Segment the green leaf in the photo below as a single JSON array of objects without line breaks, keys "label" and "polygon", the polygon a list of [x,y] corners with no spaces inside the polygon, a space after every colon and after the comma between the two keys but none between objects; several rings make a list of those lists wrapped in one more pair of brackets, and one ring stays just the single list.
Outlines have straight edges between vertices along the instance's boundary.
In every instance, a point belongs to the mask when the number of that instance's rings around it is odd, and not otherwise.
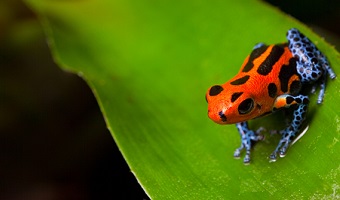
[{"label": "green leaf", "polygon": [[[254,45],[259,42],[272,43],[285,42],[286,31],[292,27],[296,27],[311,38],[328,57],[336,73],[340,74],[340,57],[333,47],[295,20],[261,2],[255,1],[208,1],[190,0],[155,1],[101,0],[71,1],[25,0],[41,18],[56,62],[63,68],[77,73],[85,79],[92,89],[99,103],[108,127],[132,171],[149,196],[154,199],[253,199],[257,198],[296,199],[324,199],[339,198],[340,184],[340,169],[339,142],[340,138],[339,93],[340,88],[339,79],[329,81],[323,105],[317,106],[315,95],[311,95],[311,103],[307,121],[309,125],[309,131],[289,149],[287,156],[274,163],[269,163],[267,157],[274,149],[279,139],[279,135],[266,134],[266,140],[255,145],[252,154],[252,163],[248,166],[233,158],[233,152],[239,145],[239,136],[234,126],[219,126],[208,119],[206,104],[204,97],[208,86],[225,82],[237,73],[241,64]],[[283,127],[285,123],[281,115],[277,114],[272,116],[253,121],[249,124],[255,129],[263,125],[269,130]]]}]

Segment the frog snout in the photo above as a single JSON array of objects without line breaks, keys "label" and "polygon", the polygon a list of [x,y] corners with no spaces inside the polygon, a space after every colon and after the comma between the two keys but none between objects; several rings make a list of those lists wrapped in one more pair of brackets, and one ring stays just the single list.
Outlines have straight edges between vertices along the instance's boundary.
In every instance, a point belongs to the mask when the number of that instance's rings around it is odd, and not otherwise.
[{"label": "frog snout", "polygon": [[208,114],[209,118],[215,122],[215,123],[222,124],[226,124],[227,122],[227,117],[224,113],[223,111],[208,110]]}]

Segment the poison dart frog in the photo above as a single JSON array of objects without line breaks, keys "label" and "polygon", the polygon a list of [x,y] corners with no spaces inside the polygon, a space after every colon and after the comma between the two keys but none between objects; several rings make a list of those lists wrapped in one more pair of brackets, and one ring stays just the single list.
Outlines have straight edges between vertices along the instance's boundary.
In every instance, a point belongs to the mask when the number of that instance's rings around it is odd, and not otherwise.
[{"label": "poison dart frog", "polygon": [[253,141],[259,141],[265,139],[261,133],[265,128],[261,128],[256,131],[249,129],[247,121],[256,118],[269,114],[281,109],[290,108],[294,111],[291,123],[284,129],[277,132],[282,136],[276,148],[269,156],[269,161],[273,162],[277,160],[277,155],[284,157],[288,148],[295,136],[299,133],[302,123],[305,119],[307,109],[309,102],[308,96],[303,94],[301,91],[306,85],[319,86],[320,90],[317,100],[317,104],[321,104],[324,96],[326,80],[328,75],[333,80],[336,76],[326,58],[308,38],[302,34],[299,30],[292,28],[286,33],[287,43],[268,45],[262,43],[256,44],[249,56],[245,59],[239,72],[236,76],[227,82],[221,85],[215,85],[209,88],[206,94],[206,98],[208,105],[208,115],[210,119],[219,124],[235,124],[241,137],[241,146],[235,150],[234,157],[239,158],[242,150],[245,149],[246,153],[243,162],[248,165],[251,159],[250,154],[251,146]]}]

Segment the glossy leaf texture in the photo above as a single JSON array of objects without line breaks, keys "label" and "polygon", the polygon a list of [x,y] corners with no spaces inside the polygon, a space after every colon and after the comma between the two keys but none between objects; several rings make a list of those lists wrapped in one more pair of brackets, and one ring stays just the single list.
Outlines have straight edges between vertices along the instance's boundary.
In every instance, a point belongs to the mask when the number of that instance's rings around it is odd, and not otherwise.
[{"label": "glossy leaf texture", "polygon": [[[274,8],[262,2],[256,1],[208,1],[192,0],[184,1],[174,0],[170,1],[88,0],[59,1],[43,0],[26,0],[27,4],[38,14],[44,27],[56,62],[64,69],[78,74],[84,78],[93,91],[99,103],[107,124],[124,157],[141,185],[152,199],[264,199],[270,198],[281,199],[308,199],[339,198],[340,181],[340,135],[339,92],[340,88],[339,79],[329,80],[323,105],[316,105],[316,95],[311,94],[311,102],[307,122],[310,130],[290,148],[285,158],[281,158],[275,163],[268,163],[268,156],[274,149],[279,139],[279,135],[270,135],[267,130],[265,140],[256,144],[252,152],[252,163],[246,167],[241,160],[233,159],[233,152],[239,146],[240,138],[234,125],[222,126],[213,123],[207,116],[207,107],[204,97],[209,86],[225,82],[237,73],[241,64],[257,42],[269,43],[284,43],[286,31],[292,27],[298,28],[310,38],[327,55],[335,72],[340,75],[340,57],[334,48],[305,26]],[[285,121],[281,113],[249,122],[254,130],[263,125],[269,130],[284,127]]]}]

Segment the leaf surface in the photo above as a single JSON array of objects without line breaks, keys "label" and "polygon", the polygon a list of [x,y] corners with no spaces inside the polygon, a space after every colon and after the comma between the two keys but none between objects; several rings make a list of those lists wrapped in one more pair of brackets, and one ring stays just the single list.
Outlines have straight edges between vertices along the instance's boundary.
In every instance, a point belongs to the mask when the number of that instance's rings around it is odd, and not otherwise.
[{"label": "leaf surface", "polygon": [[[339,142],[340,138],[339,93],[340,85],[338,79],[328,82],[324,103],[320,106],[316,105],[316,95],[311,95],[311,103],[307,121],[309,125],[309,131],[289,149],[286,157],[274,163],[268,163],[268,156],[275,148],[279,139],[278,135],[266,134],[266,140],[255,145],[252,154],[252,163],[248,166],[243,165],[242,160],[235,160],[232,155],[235,149],[239,146],[240,139],[235,126],[218,126],[207,118],[207,107],[204,97],[208,86],[223,83],[236,74],[244,59],[256,43],[263,42],[268,44],[285,42],[286,31],[292,27],[297,27],[312,40],[329,59],[336,73],[340,73],[340,58],[335,49],[300,23],[266,4],[256,1],[199,1],[195,0],[181,1],[177,0],[167,1],[90,0],[76,1],[25,0],[41,18],[56,62],[64,69],[77,73],[85,79],[92,89],[99,103],[108,127],[132,171],[149,196],[154,199],[265,199],[274,197],[278,199],[325,198],[339,198],[340,162],[339,152],[340,148]],[[263,125],[269,130],[283,127],[285,123],[280,113],[253,121],[249,124],[255,129]]]}]

